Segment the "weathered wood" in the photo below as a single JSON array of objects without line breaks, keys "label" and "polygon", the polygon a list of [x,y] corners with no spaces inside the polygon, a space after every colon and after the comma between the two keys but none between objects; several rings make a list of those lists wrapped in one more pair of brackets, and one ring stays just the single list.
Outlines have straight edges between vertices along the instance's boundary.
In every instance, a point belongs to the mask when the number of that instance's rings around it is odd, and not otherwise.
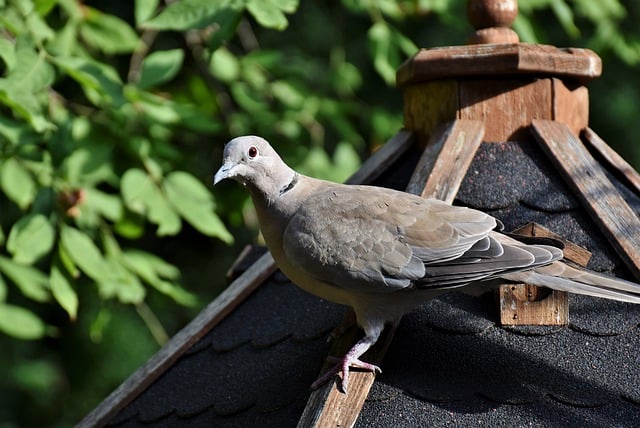
[{"label": "weathered wood", "polygon": [[[553,106],[552,119],[566,124],[574,134],[579,135],[580,132],[588,126],[589,110],[589,95],[586,87],[568,83],[560,79],[554,78],[552,80]],[[538,119],[546,119],[541,117]]]},{"label": "weathered wood", "polygon": [[477,150],[483,140],[484,132],[483,122],[474,120],[456,120],[445,125],[433,134],[416,167],[408,185],[406,191],[424,197],[434,197],[451,203],[453,200]]},{"label": "weathered wood", "polygon": [[399,87],[432,80],[476,76],[532,75],[541,77],[546,76],[571,78],[584,83],[601,75],[602,67],[600,58],[591,50],[571,48],[563,49],[546,45],[518,43],[520,44],[481,44],[423,49],[400,66],[395,77]]},{"label": "weathered wood", "polygon": [[241,275],[186,326],[180,331],[142,366],[128,378],[78,424],[78,428],[98,427],[103,426],[163,373],[188,349],[225,317],[275,271],[276,267],[271,254],[267,253],[260,258],[252,267]]},{"label": "weathered wood", "polygon": [[[169,368],[180,356],[231,312],[276,270],[275,262],[268,252],[263,256],[233,282],[193,320],[181,330],[164,346],[128,378],[77,425],[78,428],[103,426]],[[348,181],[354,184],[364,184],[370,182],[376,178],[409,148],[413,142],[413,134],[408,131],[400,131],[375,154],[369,158]]]},{"label": "weathered wood", "polygon": [[564,258],[581,266],[586,267],[593,254],[588,250],[572,242],[537,223],[529,223],[513,231],[512,233],[525,236],[548,238],[561,242],[564,246],[563,250]]},{"label": "weathered wood", "polygon": [[414,133],[407,130],[401,130],[383,145],[366,160],[358,171],[353,174],[346,182],[348,184],[359,184],[370,183],[380,176],[384,172],[414,144]]},{"label": "weathered wood", "polygon": [[[352,427],[355,423],[372,385],[375,380],[375,374],[371,372],[352,370],[350,374],[349,389],[347,394],[342,393],[338,388],[337,382],[331,382],[313,391],[306,404],[305,409],[298,423],[298,428],[307,427],[321,428]],[[442,133],[440,138],[435,138],[435,145],[439,141],[459,154],[465,161],[455,162],[456,167],[444,168],[438,167],[437,173],[432,174],[432,181],[424,180],[424,174],[414,174],[407,187],[407,192],[411,188],[415,194],[420,194],[424,197],[443,197],[445,201],[451,203],[470,164],[470,160],[466,160],[467,155],[472,158],[482,139],[482,122],[461,120],[451,123]],[[391,341],[397,325],[391,325],[386,328],[378,342],[361,358],[365,361],[380,365]],[[353,331],[348,335],[344,335],[336,340],[337,344],[332,351],[332,355],[344,355],[356,340]],[[449,157],[447,150],[434,152],[435,158],[424,164],[437,165],[441,153],[445,157]],[[474,147],[469,148],[468,153],[464,150],[467,143]],[[421,189],[420,185],[429,185],[429,189]],[[327,370],[329,366],[325,366],[322,371]],[[422,167],[418,165],[416,170]]]},{"label": "weathered wood", "polygon": [[415,132],[418,138],[418,144],[420,148],[424,148],[432,134],[441,124],[455,120],[458,116],[458,83],[454,80],[441,80],[432,82],[427,82],[404,88],[403,95],[404,99],[403,106],[404,127]]},{"label": "weathered wood", "polygon": [[602,166],[596,162],[580,140],[572,133],[566,125],[553,121],[535,120],[533,124],[534,135],[571,188],[576,192],[586,210],[605,235],[623,261],[635,277],[640,281],[640,220],[633,210],[628,205],[608,178]]},{"label": "weathered wood", "polygon": [[531,136],[528,129],[533,119],[552,119],[552,105],[553,96],[551,84],[551,79],[536,79],[519,77],[506,80],[492,79],[469,79],[459,82],[459,119],[482,120],[485,124],[485,130],[484,141],[495,142],[531,140]]},{"label": "weathered wood", "polygon": [[[535,286],[527,284],[502,284],[499,289],[500,307],[500,321],[502,325],[568,325],[569,312],[568,293]],[[591,256],[589,251],[571,242],[536,223],[530,223],[512,232],[516,234],[526,236],[550,238],[561,242],[564,246],[563,250],[565,258],[581,266],[586,266]]]},{"label": "weathered wood", "polygon": [[640,194],[640,174],[625,160],[612,148],[593,131],[589,128],[584,128],[582,134],[583,139],[587,142],[589,146],[595,150],[601,157],[625,179],[630,186],[634,189],[635,193]]}]

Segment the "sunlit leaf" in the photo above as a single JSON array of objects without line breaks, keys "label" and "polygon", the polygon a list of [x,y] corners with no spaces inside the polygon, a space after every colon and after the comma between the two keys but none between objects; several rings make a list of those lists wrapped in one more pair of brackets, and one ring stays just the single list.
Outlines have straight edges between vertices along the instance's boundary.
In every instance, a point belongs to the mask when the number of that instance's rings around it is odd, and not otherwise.
[{"label": "sunlit leaf", "polygon": [[134,275],[122,265],[121,261],[113,257],[109,257],[107,261],[109,269],[109,275],[104,277],[97,281],[97,285],[100,295],[104,298],[116,298],[122,303],[128,303],[137,304],[144,300],[146,293],[144,287],[135,275]]},{"label": "sunlit leaf", "polygon": [[69,280],[64,273],[58,266],[57,264],[52,264],[49,280],[52,294],[54,298],[67,313],[72,321],[76,319],[79,302],[78,297]]},{"label": "sunlit leaf", "polygon": [[83,205],[108,219],[115,222],[119,220],[123,215],[123,208],[121,200],[116,196],[99,190],[95,188],[86,188],[86,199]]},{"label": "sunlit leaf", "polygon": [[79,28],[80,34],[86,43],[108,54],[116,54],[132,52],[136,48],[138,41],[138,36],[128,23],[114,15],[104,13],[96,9],[84,5],[85,18]]},{"label": "sunlit leaf", "polygon": [[287,27],[288,23],[285,13],[293,13],[297,8],[298,4],[298,0],[248,0],[246,7],[260,25],[269,28],[283,30]]},{"label": "sunlit leaf", "polygon": [[19,339],[28,340],[33,340],[41,338],[45,336],[47,328],[43,321],[33,313],[21,307],[4,303],[0,303],[0,331],[8,335]]},{"label": "sunlit leaf", "polygon": [[124,256],[122,259],[125,265],[150,285],[160,292],[170,297],[180,304],[187,306],[191,306],[196,303],[197,297],[176,284],[161,278],[169,278],[174,279],[179,276],[179,271],[176,267],[149,253],[135,250],[130,250],[125,252]]},{"label": "sunlit leaf", "polygon": [[240,63],[236,57],[228,50],[224,48],[218,48],[211,56],[209,67],[210,70],[213,75],[222,81],[226,82],[230,82],[237,79],[240,73]]},{"label": "sunlit leaf", "polygon": [[183,30],[203,28],[220,21],[220,12],[233,5],[238,5],[240,1],[226,0],[183,0],[178,2],[174,2],[168,5],[161,13],[149,20],[143,23],[143,27],[161,30]]},{"label": "sunlit leaf", "polygon": [[139,26],[146,21],[151,18],[157,9],[160,3],[160,0],[134,0],[134,12],[136,25]]},{"label": "sunlit leaf", "polygon": [[44,274],[34,267],[20,264],[4,257],[0,256],[0,270],[6,278],[10,279],[20,290],[22,294],[31,299],[40,302],[44,302],[48,300],[50,296],[47,288],[48,284],[47,278]]},{"label": "sunlit leaf", "polygon": [[88,98],[96,105],[111,104],[118,106],[122,105],[124,101],[122,83],[115,69],[105,64],[89,59],[77,57],[55,57],[54,60],[61,69],[72,78],[78,82]]},{"label": "sunlit leaf", "polygon": [[182,49],[171,49],[173,50],[159,51],[155,52],[146,57],[142,64],[142,68],[138,86],[144,89],[156,86],[169,81],[174,78],[181,68],[184,57],[184,53]]},{"label": "sunlit leaf", "polygon": [[164,181],[164,189],[167,196],[173,206],[180,214],[185,219],[200,232],[210,236],[214,236],[228,243],[232,242],[233,238],[217,215],[213,211],[214,206],[212,197],[210,193],[203,184],[191,175],[185,172],[176,171],[170,174]]},{"label": "sunlit leaf", "polygon": [[123,176],[121,184],[121,190],[124,201],[128,208],[134,212],[145,215],[151,222],[158,225],[158,235],[174,235],[180,230],[181,226],[180,218],[176,212],[175,207],[170,204],[158,187],[144,171],[134,168],[128,170]]},{"label": "sunlit leaf", "polygon": [[37,190],[35,181],[30,173],[14,158],[9,158],[0,163],[0,186],[9,199],[16,203],[20,208],[25,209],[33,202]]},{"label": "sunlit leaf", "polygon": [[16,262],[24,264],[31,264],[50,251],[53,245],[55,233],[53,227],[45,216],[38,214],[29,214],[19,219],[13,226],[9,234],[7,244],[7,248]]},{"label": "sunlit leaf", "polygon": [[85,233],[75,228],[67,226],[63,226],[60,234],[61,244],[71,260],[86,274],[93,279],[97,281],[108,276],[110,272],[105,260],[101,252],[92,239]]}]

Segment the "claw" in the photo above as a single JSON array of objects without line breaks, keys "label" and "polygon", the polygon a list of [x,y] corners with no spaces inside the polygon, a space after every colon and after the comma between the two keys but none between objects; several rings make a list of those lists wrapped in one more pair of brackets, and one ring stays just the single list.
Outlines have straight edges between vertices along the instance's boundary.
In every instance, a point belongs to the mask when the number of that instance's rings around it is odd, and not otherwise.
[{"label": "claw", "polygon": [[342,358],[328,356],[327,360],[330,362],[335,362],[334,366],[318,378],[311,386],[312,389],[316,389],[328,382],[339,372],[342,374],[342,378],[340,386],[340,390],[344,393],[347,393],[350,367],[358,368],[370,371],[376,373],[381,373],[381,370],[379,366],[362,361],[357,358],[350,358],[348,355]]}]

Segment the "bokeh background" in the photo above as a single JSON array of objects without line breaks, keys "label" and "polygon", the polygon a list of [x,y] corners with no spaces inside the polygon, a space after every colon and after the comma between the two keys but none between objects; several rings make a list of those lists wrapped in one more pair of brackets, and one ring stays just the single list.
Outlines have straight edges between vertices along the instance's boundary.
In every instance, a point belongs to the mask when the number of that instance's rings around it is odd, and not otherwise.
[{"label": "bokeh background", "polygon": [[[74,0],[0,0],[0,428],[41,426],[64,427],[79,421],[225,287],[225,271],[246,244],[261,241],[247,193],[233,183],[210,186],[225,142],[236,135],[257,134],[269,139],[291,166],[307,174],[339,181],[348,177],[367,156],[401,128],[401,92],[394,87],[395,69],[419,48],[464,44],[471,32],[463,0],[189,0],[175,1],[143,0],[82,1]],[[530,0],[520,2],[520,13],[514,27],[522,41],[592,49],[603,58],[604,75],[590,84],[590,126],[634,166],[640,167],[640,67],[640,2],[633,0]]]}]

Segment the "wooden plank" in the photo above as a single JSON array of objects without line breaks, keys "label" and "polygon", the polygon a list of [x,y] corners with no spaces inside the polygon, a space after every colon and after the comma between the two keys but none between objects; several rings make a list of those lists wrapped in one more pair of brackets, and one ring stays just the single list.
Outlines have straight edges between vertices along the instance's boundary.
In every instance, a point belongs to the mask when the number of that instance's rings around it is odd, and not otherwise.
[{"label": "wooden plank", "polygon": [[517,77],[509,79],[467,79],[459,83],[459,119],[482,120],[485,124],[484,141],[491,142],[520,141],[531,141],[531,135],[529,129],[532,119],[552,119],[553,93],[551,79],[535,79],[528,77]]},{"label": "wooden plank", "polygon": [[[264,255],[234,281],[216,298],[141,367],[128,378],[76,426],[81,428],[103,426],[169,368],[180,356],[231,312],[276,270],[275,262],[268,252]],[[348,180],[353,184],[362,184],[370,182],[382,173],[413,144],[413,133],[409,131],[400,131],[362,165],[361,169]]]},{"label": "wooden plank", "polygon": [[[553,107],[553,115],[550,119],[567,124],[573,133],[577,135],[588,126],[589,108],[589,98],[588,89],[584,86],[578,86],[572,85],[561,79],[552,78]],[[545,119],[541,117],[538,119]]]},{"label": "wooden plank", "polygon": [[[499,289],[500,309],[500,321],[502,325],[567,325],[569,320],[569,312],[568,293],[549,289],[544,287],[538,287],[527,284],[502,284]],[[516,234],[526,236],[549,238],[559,241],[564,245],[564,258],[582,266],[586,266],[591,256],[589,251],[569,241],[536,223],[530,223],[512,232]]]},{"label": "wooden plank", "polygon": [[407,192],[420,195],[424,197],[431,197],[443,200],[451,203],[453,200],[477,150],[483,139],[484,133],[484,123],[477,120],[464,120],[460,119],[449,123],[434,133],[431,138],[419,161],[407,187]]},{"label": "wooden plank", "polygon": [[401,130],[383,145],[366,160],[358,171],[353,174],[346,182],[346,184],[363,184],[372,182],[384,172],[410,148],[414,142],[414,133],[406,130]]},{"label": "wooden plank", "polygon": [[[478,121],[457,120],[444,127],[427,147],[428,155],[423,155],[416,169],[427,168],[428,173],[413,173],[406,190],[427,197],[440,197],[447,202],[451,203],[482,139],[483,123]],[[350,374],[349,389],[347,394],[342,393],[338,388],[337,382],[331,382],[312,392],[297,426],[301,428],[313,427],[318,428],[353,427],[375,379],[375,372],[352,370]],[[393,337],[397,323],[386,328],[378,342],[363,356],[363,360],[377,365],[381,364],[387,349]],[[333,347],[332,355],[344,355],[356,340],[352,332],[337,339],[338,345]],[[430,151],[430,146],[440,145],[440,149]],[[324,366],[323,372],[330,367]]]},{"label": "wooden plank", "polygon": [[396,80],[399,87],[432,80],[474,76],[505,76],[526,75],[568,77],[584,83],[600,75],[602,71],[601,59],[595,53],[587,49],[578,49],[574,48],[564,49],[546,45],[520,43],[516,44],[468,45],[426,49],[421,49],[418,53],[401,65],[396,74]]},{"label": "wooden plank", "polygon": [[612,148],[593,131],[589,128],[585,128],[582,133],[582,137],[588,144],[592,148],[613,168],[622,176],[632,188],[636,194],[640,194],[640,174],[623,158]]},{"label": "wooden plank", "polygon": [[267,253],[260,258],[252,267],[241,275],[187,325],[175,335],[154,355],[128,378],[78,424],[77,428],[86,428],[103,426],[130,402],[152,383],[188,349],[224,318],[275,271],[276,267],[271,254]]},{"label": "wooden plank", "polygon": [[602,166],[592,157],[583,144],[569,129],[566,125],[555,121],[535,120],[533,124],[534,135],[560,172],[567,183],[576,193],[586,210],[605,235],[623,261],[635,277],[640,281],[640,220],[634,211],[628,205],[608,178]]},{"label": "wooden plank", "polygon": [[563,250],[564,258],[581,266],[586,267],[593,254],[588,250],[578,245],[555,233],[541,225],[536,223],[529,223],[513,231],[512,233],[525,236],[548,238],[561,242],[564,246]]}]

